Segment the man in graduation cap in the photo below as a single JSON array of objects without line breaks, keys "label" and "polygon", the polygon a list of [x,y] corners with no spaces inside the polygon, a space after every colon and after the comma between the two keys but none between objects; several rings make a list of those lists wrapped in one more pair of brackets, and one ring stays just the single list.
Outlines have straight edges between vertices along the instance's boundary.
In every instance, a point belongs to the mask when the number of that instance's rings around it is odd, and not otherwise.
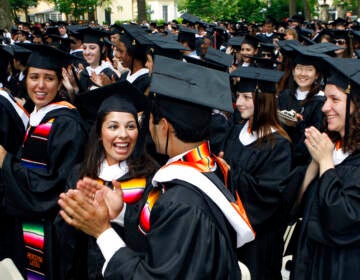
[{"label": "man in graduation cap", "polygon": [[[224,178],[221,169],[226,167],[210,153],[207,141],[207,128],[211,115],[212,107],[232,111],[231,98],[227,75],[221,72],[162,57],[155,57],[155,64],[151,84],[152,102],[149,128],[158,151],[170,156],[168,163],[156,173],[153,179],[153,188],[149,193],[140,215],[138,229],[146,236],[147,246],[145,253],[141,254],[129,248],[110,226],[107,206],[97,194],[95,204],[87,200],[85,195],[80,191],[70,191],[60,196],[59,204],[64,209],[60,212],[65,221],[95,237],[106,261],[103,270],[105,279],[131,278],[146,279],[240,279],[240,273],[234,249],[255,238],[250,225],[245,222],[246,217],[239,215],[240,200],[236,202],[232,194],[224,185],[214,172],[219,171],[219,175]],[[97,182],[88,179],[77,182],[95,193],[98,186]]]}]

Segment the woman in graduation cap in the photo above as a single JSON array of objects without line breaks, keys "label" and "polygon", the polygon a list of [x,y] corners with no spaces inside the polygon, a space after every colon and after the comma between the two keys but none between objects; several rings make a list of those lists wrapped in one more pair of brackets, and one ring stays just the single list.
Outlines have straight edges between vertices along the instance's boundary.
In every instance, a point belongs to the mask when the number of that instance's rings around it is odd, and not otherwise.
[{"label": "woman in graduation cap", "polygon": [[285,180],[290,171],[291,163],[291,145],[289,137],[280,124],[277,115],[275,96],[275,85],[281,77],[284,72],[252,67],[240,67],[231,74],[231,76],[240,78],[237,88],[236,106],[240,113],[243,121],[239,124],[234,124],[224,141],[223,148],[223,157],[230,167],[231,187],[237,190],[247,212],[249,216],[249,220],[256,233],[255,240],[238,249],[238,258],[250,269],[251,279],[281,279],[281,268],[283,241],[282,237],[286,226],[286,214],[284,210],[286,206],[283,200],[282,193],[286,187]]},{"label": "woman in graduation cap", "polygon": [[295,50],[296,55],[293,61],[290,75],[288,79],[289,88],[280,91],[277,101],[280,112],[280,118],[284,128],[292,140],[294,157],[293,162],[294,166],[308,164],[310,160],[310,156],[304,144],[305,136],[304,132],[306,127],[313,126],[320,130],[322,129],[323,115],[321,110],[324,100],[324,94],[322,88],[323,71],[321,67],[321,62],[316,54],[307,54],[305,47],[299,47],[298,51]]},{"label": "woman in graduation cap", "polygon": [[149,69],[145,67],[147,60],[147,50],[149,45],[153,45],[151,41],[145,37],[145,31],[140,27],[136,25],[128,24],[130,25],[123,25],[125,33],[121,35],[120,40],[116,47],[115,55],[121,62],[124,67],[129,69],[129,71],[122,74],[122,79],[125,79],[131,83],[140,91],[144,93],[146,92],[149,86],[150,82]]},{"label": "woman in graduation cap", "polygon": [[325,91],[326,100],[322,108],[326,118],[326,129],[323,134],[313,126],[306,129],[305,133],[306,137],[305,144],[312,158],[311,164],[299,171],[302,186],[298,200],[301,204],[299,216],[303,217],[302,227],[300,233],[292,278],[296,280],[303,279],[358,279],[360,274],[360,234],[360,114],[360,85],[359,80],[360,64],[344,59],[330,58],[326,60],[330,69],[330,75],[327,80]]},{"label": "woman in graduation cap", "polygon": [[[104,185],[103,189],[110,202],[115,192],[122,192],[125,206],[119,216],[112,216],[112,227],[119,233],[130,248],[138,252],[146,251],[146,241],[144,236],[138,229],[138,218],[141,210],[143,195],[150,191],[152,176],[158,168],[157,164],[147,154],[144,150],[144,130],[148,128],[142,123],[141,128],[138,119],[138,112],[145,111],[147,104],[146,97],[128,82],[123,81],[93,90],[88,94],[102,96],[103,101],[96,114],[96,121],[90,133],[83,162],[74,169],[67,182],[67,189],[75,188],[78,180],[85,177],[96,179]],[[59,217],[56,222],[58,239],[61,244],[61,261],[63,269],[62,274],[62,279],[97,279],[102,278],[101,271],[104,260],[94,238],[76,231],[75,228],[69,226]],[[113,204],[119,203],[115,195]],[[117,182],[121,184],[120,190]]]},{"label": "woman in graduation cap", "polygon": [[56,201],[59,193],[63,191],[68,174],[73,167],[82,158],[82,148],[87,135],[79,114],[74,106],[59,97],[58,91],[62,84],[61,68],[65,66],[68,60],[68,54],[46,45],[36,45],[28,44],[27,47],[33,51],[28,60],[28,67],[25,74],[28,95],[35,105],[34,111],[30,115],[30,119],[25,138],[20,151],[15,155],[0,146],[0,167],[5,189],[2,203],[7,214],[14,218],[1,229],[7,234],[7,256],[13,259],[25,278],[30,279],[55,279],[58,273],[56,269],[61,269],[56,264],[56,242],[53,238],[53,228],[52,224],[57,212],[57,206]]},{"label": "woman in graduation cap", "polygon": [[235,62],[230,70],[230,72],[238,67],[242,67],[255,66],[254,61],[253,63],[252,57],[256,55],[258,51],[258,47],[259,41],[256,37],[249,35],[245,35],[243,38],[239,37],[230,38],[229,43],[233,48],[235,52],[235,58],[236,58]]},{"label": "woman in graduation cap", "polygon": [[76,94],[79,92],[85,92],[115,81],[119,79],[118,75],[115,72],[111,63],[106,61],[106,55],[103,36],[107,36],[105,32],[98,29],[88,27],[88,28],[78,30],[79,33],[83,35],[83,55],[88,65],[85,69],[81,65],[78,70],[78,85],[72,71],[64,71],[63,74],[69,82],[66,85],[67,90],[71,93]]}]

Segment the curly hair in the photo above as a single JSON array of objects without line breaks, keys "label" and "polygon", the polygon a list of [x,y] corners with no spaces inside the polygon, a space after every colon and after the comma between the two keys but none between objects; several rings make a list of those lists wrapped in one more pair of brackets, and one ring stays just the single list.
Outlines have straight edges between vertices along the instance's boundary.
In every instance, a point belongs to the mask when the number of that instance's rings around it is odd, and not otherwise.
[{"label": "curly hair", "polygon": [[[341,142],[342,146],[342,148],[345,152],[349,151],[351,152],[360,151],[360,96],[356,94],[349,95],[354,105],[354,110],[352,114],[350,114],[349,123],[349,133],[347,139],[345,139]],[[325,125],[325,132],[327,132],[329,136],[334,143],[338,141],[342,141],[341,136],[338,132],[328,131],[327,128],[327,123],[326,118],[324,119]]]}]

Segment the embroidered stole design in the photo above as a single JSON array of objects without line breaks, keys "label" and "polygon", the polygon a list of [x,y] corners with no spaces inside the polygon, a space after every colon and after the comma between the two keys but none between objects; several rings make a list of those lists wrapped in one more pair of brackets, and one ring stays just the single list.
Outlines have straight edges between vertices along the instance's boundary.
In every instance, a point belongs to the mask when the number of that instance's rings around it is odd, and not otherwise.
[{"label": "embroidered stole design", "polygon": [[44,226],[39,223],[23,223],[22,227],[23,229],[23,234],[25,246],[26,258],[27,261],[26,266],[27,280],[41,280],[45,279],[44,254]]},{"label": "embroidered stole design", "polygon": [[[215,161],[213,156],[211,156],[209,145],[207,141],[205,141],[197,147],[190,151],[186,154],[179,160],[182,164],[186,165],[195,166],[203,172],[211,172],[215,166]],[[141,233],[145,235],[150,231],[150,219],[151,211],[153,207],[160,195],[166,191],[165,187],[163,186],[161,187],[156,187],[151,190],[149,194],[146,202],[140,214],[140,218],[138,228]]]},{"label": "embroidered stole design", "polygon": [[[45,236],[43,223],[39,222],[23,222],[22,226],[25,246],[25,252],[27,261],[25,266],[28,280],[41,280],[45,279],[44,250]],[[23,143],[23,148],[21,161],[22,165],[30,169],[36,168],[45,169],[47,168],[47,143],[55,118],[52,118],[45,123],[42,123],[34,127],[29,126],[25,135]],[[61,106],[67,107],[71,109],[76,108],[68,102],[61,101],[63,102],[52,103]]]},{"label": "embroidered stole design", "polygon": [[[133,204],[137,202],[141,199],[145,189],[146,185],[146,178],[134,178],[124,181],[120,181],[120,186],[123,192],[123,199],[125,203],[129,204]],[[113,188],[112,183],[107,181],[104,181],[100,179],[97,179],[100,183],[110,187],[111,188]]]},{"label": "embroidered stole design", "polygon": [[53,123],[55,119],[54,117],[45,123],[39,124],[38,126],[34,127],[29,126],[25,135],[25,136],[21,161],[22,161],[22,165],[26,167],[31,169],[35,168],[46,169],[47,167],[47,161],[46,157],[47,153],[47,143]]}]

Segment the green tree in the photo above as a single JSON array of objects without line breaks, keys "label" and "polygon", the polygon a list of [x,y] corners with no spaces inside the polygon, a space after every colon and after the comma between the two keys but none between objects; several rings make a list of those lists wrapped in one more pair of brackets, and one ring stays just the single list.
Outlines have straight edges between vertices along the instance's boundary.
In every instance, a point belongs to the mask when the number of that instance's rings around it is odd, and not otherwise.
[{"label": "green tree", "polygon": [[28,10],[28,8],[33,6],[37,6],[38,0],[9,0],[11,11],[12,9],[12,15],[15,19],[17,16],[17,15],[16,11],[19,10],[19,9],[24,11],[26,21],[29,21]]},{"label": "green tree", "polygon": [[0,0],[0,28],[5,28],[10,29],[11,26],[10,9],[9,1],[7,0]]},{"label": "green tree", "polygon": [[55,5],[57,10],[65,14],[68,18],[68,15],[71,15],[77,20],[87,12],[89,11],[89,7],[90,7],[94,10],[98,3],[98,0],[51,0]]}]

